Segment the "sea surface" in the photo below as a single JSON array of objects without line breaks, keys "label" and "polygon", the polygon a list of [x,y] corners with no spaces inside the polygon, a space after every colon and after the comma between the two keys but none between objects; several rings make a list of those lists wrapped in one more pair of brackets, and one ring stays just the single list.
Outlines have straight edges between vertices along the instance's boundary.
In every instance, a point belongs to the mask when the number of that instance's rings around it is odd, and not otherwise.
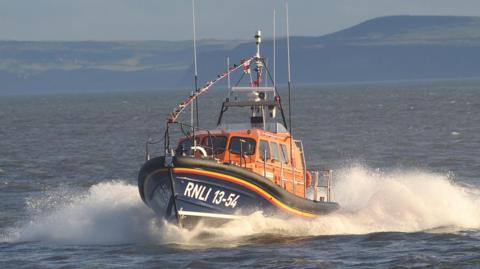
[{"label": "sea surface", "polygon": [[[258,213],[220,227],[198,227],[192,230],[185,230],[159,220],[141,201],[136,184],[136,175],[144,160],[145,142],[150,135],[153,140],[162,138],[166,116],[171,109],[189,93],[190,89],[150,92],[80,93],[0,96],[0,268],[335,268],[480,268],[480,81],[454,81],[302,85],[293,85],[293,136],[303,140],[310,168],[334,168],[334,199],[342,205],[341,211],[311,221],[265,218]],[[226,91],[219,86],[199,100],[201,126],[213,127]],[[161,152],[161,147],[153,147],[153,152]]]}]

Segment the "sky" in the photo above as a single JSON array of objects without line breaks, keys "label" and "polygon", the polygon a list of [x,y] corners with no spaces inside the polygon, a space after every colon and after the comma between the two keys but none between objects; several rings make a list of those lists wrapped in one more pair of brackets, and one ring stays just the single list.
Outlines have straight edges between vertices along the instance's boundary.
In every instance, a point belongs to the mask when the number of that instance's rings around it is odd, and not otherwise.
[{"label": "sky", "polygon": [[[192,38],[192,0],[187,0],[0,0],[0,40],[169,40],[188,40]],[[288,0],[289,9],[290,31],[292,35],[317,36],[344,29],[366,20],[381,16],[394,15],[455,15],[480,16],[480,0]],[[197,34],[198,39],[249,39],[257,29],[261,29],[265,38],[272,37],[273,9],[277,14],[277,36],[285,35],[285,0],[196,0]]]}]

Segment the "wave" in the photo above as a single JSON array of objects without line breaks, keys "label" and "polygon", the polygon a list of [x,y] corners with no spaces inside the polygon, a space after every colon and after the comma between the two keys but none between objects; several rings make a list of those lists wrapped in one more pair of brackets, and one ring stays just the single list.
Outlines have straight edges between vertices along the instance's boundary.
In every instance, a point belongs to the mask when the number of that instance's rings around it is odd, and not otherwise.
[{"label": "wave", "polygon": [[107,244],[140,243],[178,244],[208,246],[218,243],[236,244],[243,239],[261,235],[291,236],[295,237],[346,234],[362,234],[380,232],[409,232],[428,231],[443,227],[454,227],[454,231],[480,228],[480,192],[478,188],[462,186],[454,183],[449,175],[413,170],[405,171],[381,172],[359,165],[354,165],[337,172],[333,191],[335,200],[339,202],[342,209],[332,214],[310,221],[295,219],[267,218],[259,212],[245,218],[233,221],[219,227],[198,226],[194,229],[188,230],[158,220],[150,209],[145,206],[141,200],[136,186],[120,181],[110,181],[94,185],[86,192],[73,192],[67,195],[56,192],[47,193],[43,197],[26,204],[35,209],[28,223],[10,229],[5,239],[11,242],[34,241],[50,241],[80,244]]},{"label": "wave", "polygon": [[8,241],[57,241],[69,243],[92,244],[108,244],[127,243],[135,241],[148,239],[150,235],[148,229],[155,219],[153,213],[144,205],[139,197],[137,187],[120,181],[113,181],[96,184],[90,187],[87,192],[79,191],[59,190],[47,192],[40,198],[27,200],[27,208],[32,215],[30,220],[25,224],[9,230],[7,237]]}]

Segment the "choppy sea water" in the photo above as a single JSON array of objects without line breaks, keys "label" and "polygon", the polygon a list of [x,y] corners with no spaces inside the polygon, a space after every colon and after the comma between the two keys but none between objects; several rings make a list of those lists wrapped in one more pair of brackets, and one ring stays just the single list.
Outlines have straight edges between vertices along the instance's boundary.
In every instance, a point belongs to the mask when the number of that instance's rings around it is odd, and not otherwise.
[{"label": "choppy sea water", "polygon": [[[110,268],[123,267],[168,268],[223,268],[228,267],[293,268],[480,268],[480,81],[443,81],[432,82],[302,86],[294,87],[294,135],[303,140],[308,162],[312,168],[334,168],[334,199],[343,206],[339,212],[311,221],[265,218],[258,214],[214,228],[200,226],[193,230],[184,230],[161,221],[141,202],[136,185],[136,174],[144,159],[144,143],[148,135],[162,137],[165,115],[190,91],[56,94],[0,97],[0,268]],[[225,89],[218,88],[200,100],[200,117],[204,126],[212,127]]]}]

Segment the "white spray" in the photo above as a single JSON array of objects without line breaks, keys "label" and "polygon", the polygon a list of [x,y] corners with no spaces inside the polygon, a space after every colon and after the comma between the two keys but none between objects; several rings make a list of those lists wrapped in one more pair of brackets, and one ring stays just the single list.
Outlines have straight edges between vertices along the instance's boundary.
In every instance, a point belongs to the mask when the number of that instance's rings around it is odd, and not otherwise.
[{"label": "white spray", "polygon": [[264,234],[284,236],[306,236],[348,234],[360,234],[391,231],[406,232],[424,231],[447,227],[454,230],[480,228],[480,197],[478,189],[462,187],[453,183],[447,175],[418,171],[402,171],[382,173],[357,165],[338,171],[334,188],[335,200],[341,204],[342,209],[335,213],[310,221],[295,219],[288,220],[275,218],[265,218],[258,212],[246,218],[234,221],[217,228],[200,226],[192,230],[183,229],[157,220],[151,210],[144,205],[139,196],[137,186],[115,181],[97,184],[91,187],[87,193],[78,194],[68,203],[58,205],[52,210],[34,215],[28,223],[11,229],[6,237],[6,241],[35,241],[40,240],[82,244],[149,243],[174,243],[199,246],[210,246],[218,244],[236,244],[244,238]]}]

